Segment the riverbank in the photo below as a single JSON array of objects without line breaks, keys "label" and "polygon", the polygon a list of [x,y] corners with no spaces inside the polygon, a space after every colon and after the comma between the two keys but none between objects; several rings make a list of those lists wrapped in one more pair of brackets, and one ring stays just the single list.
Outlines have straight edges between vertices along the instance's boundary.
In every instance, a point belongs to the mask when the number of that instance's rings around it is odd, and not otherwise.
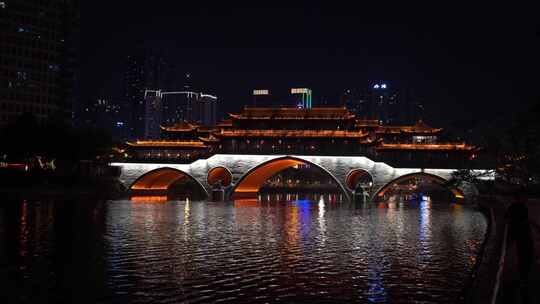
[{"label": "riverbank", "polygon": [[498,282],[498,272],[500,259],[504,246],[504,231],[505,227],[504,216],[504,206],[494,196],[480,196],[476,202],[481,210],[487,218],[488,224],[481,252],[477,257],[476,265],[472,275],[472,283],[467,287],[465,299],[465,303],[491,303],[496,297]]},{"label": "riverbank", "polygon": [[100,178],[102,179],[81,180],[70,182],[64,182],[60,183],[56,182],[48,182],[23,184],[4,186],[0,186],[0,195],[7,201],[19,200],[24,199],[24,200],[61,199],[75,200],[82,199],[118,199],[126,197],[126,192],[122,184],[115,178]]},{"label": "riverbank", "polygon": [[528,208],[529,222],[531,230],[534,253],[533,256],[533,263],[529,275],[527,284],[528,288],[520,288],[525,285],[520,283],[519,277],[518,260],[515,251],[511,250],[511,244],[508,244],[504,259],[504,263],[502,271],[501,285],[497,303],[540,303],[540,289],[537,288],[540,286],[540,199],[531,199],[526,202]]}]

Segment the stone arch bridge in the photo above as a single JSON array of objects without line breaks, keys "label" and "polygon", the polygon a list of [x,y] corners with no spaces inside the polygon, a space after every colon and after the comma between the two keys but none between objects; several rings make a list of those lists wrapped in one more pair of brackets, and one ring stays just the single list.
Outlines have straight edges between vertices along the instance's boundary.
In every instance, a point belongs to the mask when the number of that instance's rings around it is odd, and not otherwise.
[{"label": "stone arch bridge", "polygon": [[[194,180],[208,195],[212,190],[212,182],[218,178],[231,186],[227,188],[227,198],[237,199],[244,198],[256,198],[259,189],[268,178],[280,171],[299,164],[307,164],[318,167],[334,179],[347,198],[351,199],[352,189],[348,184],[357,172],[367,172],[372,182],[369,193],[371,198],[381,195],[395,182],[415,176],[421,175],[441,184],[445,183],[456,169],[394,168],[382,162],[375,162],[368,158],[359,156],[349,157],[278,155],[240,155],[218,154],[206,159],[201,159],[189,164],[137,163],[114,163],[110,165],[121,167],[120,180],[126,188],[131,190],[154,191],[166,191],[168,187],[180,178],[188,178]],[[450,189],[457,198],[470,197],[476,193],[476,189],[471,185],[464,184]]]}]

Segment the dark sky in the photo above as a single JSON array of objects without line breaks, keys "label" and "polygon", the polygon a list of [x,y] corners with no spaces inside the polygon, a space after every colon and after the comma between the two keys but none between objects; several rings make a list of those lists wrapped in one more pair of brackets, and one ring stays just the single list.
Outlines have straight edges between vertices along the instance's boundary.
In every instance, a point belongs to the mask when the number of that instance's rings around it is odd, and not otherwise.
[{"label": "dark sky", "polygon": [[425,100],[432,124],[447,124],[460,119],[484,120],[500,117],[523,108],[539,97],[539,19],[533,6],[496,6],[492,4],[459,4],[448,2],[427,6],[396,6],[386,1],[384,6],[349,6],[332,0],[323,5],[315,1],[299,2],[296,6],[288,5],[257,6],[258,0],[249,5],[232,5],[233,1],[219,1],[227,4],[216,5],[208,1],[148,1],[85,1],[82,7],[82,92],[86,97],[98,94],[120,96],[122,92],[120,79],[126,56],[142,46],[159,50],[177,67],[179,73],[190,72],[200,86],[219,95],[225,111],[233,111],[250,102],[249,94],[254,87],[278,88],[305,85],[313,88],[316,101],[323,96],[332,101],[346,88],[364,88],[373,80],[386,79],[392,86],[412,89]]}]

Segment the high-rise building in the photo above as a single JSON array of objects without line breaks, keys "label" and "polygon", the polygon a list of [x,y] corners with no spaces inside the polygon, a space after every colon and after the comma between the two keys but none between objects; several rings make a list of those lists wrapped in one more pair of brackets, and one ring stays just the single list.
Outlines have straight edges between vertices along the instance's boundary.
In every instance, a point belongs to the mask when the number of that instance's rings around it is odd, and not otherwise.
[{"label": "high-rise building", "polygon": [[382,124],[391,125],[414,123],[422,118],[423,105],[416,99],[411,90],[399,90],[390,86],[387,82],[375,82],[368,87],[358,90],[352,89],[348,89],[343,92],[341,96],[341,103],[359,118],[377,120]]},{"label": "high-rise building", "polygon": [[162,92],[163,104],[163,123],[166,125],[171,125],[181,121],[188,121],[206,125],[212,125],[217,122],[218,110],[217,97],[201,91],[199,87],[194,85],[193,77],[191,73],[186,73],[183,82],[183,90],[179,91],[172,91]]},{"label": "high-rise building", "polygon": [[293,97],[294,102],[296,107],[304,109],[308,109],[312,108],[312,90],[308,88],[293,88],[289,91]]},{"label": "high-rise building", "polygon": [[156,90],[169,88],[171,84],[171,67],[161,56],[149,50],[145,50],[136,55],[130,55],[127,59],[127,67],[125,75],[125,99],[130,117],[129,120],[130,137],[134,139],[145,137],[146,123],[145,117],[147,109],[145,102],[145,94],[146,90]]},{"label": "high-rise building", "polygon": [[213,95],[189,91],[173,91],[169,92],[158,90],[146,90],[144,96],[144,102],[145,108],[143,117],[144,127],[144,133],[142,138],[149,139],[155,139],[160,137],[160,126],[172,126],[180,122],[186,121],[209,126],[215,125],[217,121],[217,97]]},{"label": "high-rise building", "polygon": [[158,139],[160,136],[160,126],[162,123],[162,115],[163,111],[161,91],[149,90],[145,90],[144,101],[145,108],[144,115],[144,139]]},{"label": "high-rise building", "polygon": [[196,108],[196,103],[199,98],[198,93],[190,91],[174,91],[172,92],[161,92],[162,96],[163,106],[163,119],[162,123],[166,126],[171,126],[178,122],[185,121],[195,121],[196,119],[194,112],[194,108]]},{"label": "high-rise building", "polygon": [[21,114],[26,112],[34,114],[40,120],[44,120],[54,114],[59,114],[66,118],[72,117],[74,97],[73,89],[76,72],[77,46],[80,16],[79,1],[73,0],[18,0],[14,1],[0,1],[0,125],[4,125],[9,122],[14,120]]},{"label": "high-rise building", "polygon": [[254,89],[252,94],[253,98],[253,107],[290,107],[303,108],[307,109],[312,108],[312,90],[308,88],[292,88],[288,90],[272,90],[272,94],[269,89],[258,89]]},{"label": "high-rise building", "polygon": [[377,119],[382,123],[388,125],[396,124],[398,120],[399,110],[398,98],[397,91],[384,82],[382,82],[373,84],[369,89],[368,92],[372,105],[372,114],[373,119]]},{"label": "high-rise building", "polygon": [[217,122],[218,100],[217,96],[206,94],[201,92],[187,91],[174,91],[170,92],[160,92],[163,108],[162,124],[166,126],[170,126],[182,121],[194,122],[205,125],[213,125]]},{"label": "high-rise building", "polygon": [[196,117],[195,121],[207,126],[212,126],[216,124],[218,119],[217,114],[218,102],[217,97],[209,94],[200,93],[199,98],[197,102]]},{"label": "high-rise building", "polygon": [[355,89],[346,89],[341,95],[341,104],[347,108],[350,111],[355,114],[358,118],[367,119],[371,119],[371,104],[367,95],[361,93],[363,92]]},{"label": "high-rise building", "polygon": [[254,89],[252,93],[253,106],[257,107],[258,106],[267,106],[271,105],[272,101],[270,90],[266,89]]},{"label": "high-rise building", "polygon": [[80,125],[86,126],[108,131],[115,142],[123,142],[128,138],[127,129],[127,124],[123,121],[121,103],[108,97],[100,97],[86,103],[84,107],[78,116]]}]

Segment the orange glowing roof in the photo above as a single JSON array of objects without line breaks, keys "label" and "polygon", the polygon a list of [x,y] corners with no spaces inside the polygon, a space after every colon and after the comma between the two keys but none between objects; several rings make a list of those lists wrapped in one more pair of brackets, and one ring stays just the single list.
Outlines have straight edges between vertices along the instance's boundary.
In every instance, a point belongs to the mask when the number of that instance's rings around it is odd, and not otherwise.
[{"label": "orange glowing roof", "polygon": [[379,121],[377,120],[368,120],[360,119],[355,121],[355,126],[358,127],[379,127]]},{"label": "orange glowing roof", "polygon": [[150,140],[143,140],[145,141],[127,142],[128,145],[134,147],[163,147],[180,148],[184,147],[189,148],[208,148],[204,142],[198,140],[192,141],[181,141],[163,140],[159,140],[154,141]]},{"label": "orange glowing roof", "polygon": [[326,137],[345,138],[362,138],[368,135],[368,133],[357,131],[324,130],[224,130],[224,131],[213,134],[219,137],[284,137],[307,138],[305,137],[314,138]]},{"label": "orange glowing roof", "polygon": [[199,140],[203,142],[220,142],[218,141],[220,140],[213,135],[211,134],[207,137],[199,137]]},{"label": "orange glowing roof", "polygon": [[185,121],[181,121],[172,126],[168,127],[160,126],[162,130],[170,132],[184,132],[193,131],[199,127],[197,124]]},{"label": "orange glowing roof", "polygon": [[375,149],[380,150],[412,150],[445,151],[450,151],[454,150],[467,151],[471,151],[475,149],[475,146],[469,145],[462,143],[458,144],[382,144]]},{"label": "orange glowing roof", "polygon": [[330,107],[320,108],[302,109],[290,107],[291,108],[252,108],[246,107],[240,114],[228,114],[234,119],[334,119],[332,120],[338,119],[342,120],[352,119],[356,116],[351,113],[344,107]]},{"label": "orange glowing roof", "polygon": [[424,134],[428,133],[429,134],[434,134],[439,133],[444,129],[440,128],[435,128],[431,127],[420,120],[415,125],[409,126],[382,126],[375,132],[379,133],[388,134],[407,133]]},{"label": "orange glowing roof", "polygon": [[378,138],[374,139],[369,137],[365,137],[361,142],[360,140],[360,143],[367,144],[377,144],[383,141],[383,139],[382,138]]}]

